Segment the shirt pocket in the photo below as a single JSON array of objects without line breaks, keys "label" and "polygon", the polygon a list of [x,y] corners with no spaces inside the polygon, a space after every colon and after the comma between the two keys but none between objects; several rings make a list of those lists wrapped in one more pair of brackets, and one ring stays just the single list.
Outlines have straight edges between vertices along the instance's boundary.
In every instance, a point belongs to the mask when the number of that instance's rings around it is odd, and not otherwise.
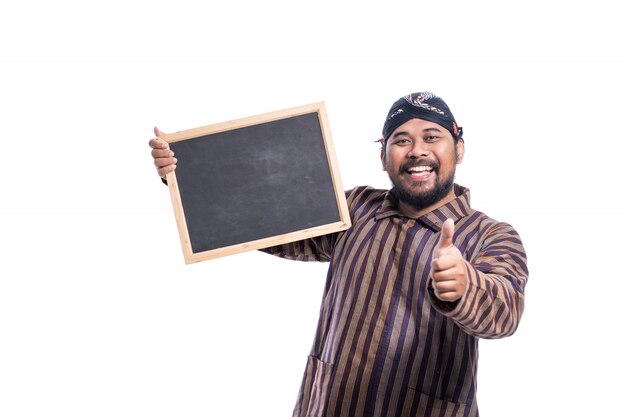
[{"label": "shirt pocket", "polygon": [[323,417],[325,413],[329,396],[331,378],[333,369],[333,365],[322,361],[312,356],[308,356],[305,374],[294,413],[294,416],[309,417]]},{"label": "shirt pocket", "polygon": [[471,411],[469,404],[458,403],[444,400],[424,394],[414,389],[409,388],[406,397],[401,415],[403,417],[424,417],[435,416],[458,417],[468,417],[473,415],[467,413]]}]

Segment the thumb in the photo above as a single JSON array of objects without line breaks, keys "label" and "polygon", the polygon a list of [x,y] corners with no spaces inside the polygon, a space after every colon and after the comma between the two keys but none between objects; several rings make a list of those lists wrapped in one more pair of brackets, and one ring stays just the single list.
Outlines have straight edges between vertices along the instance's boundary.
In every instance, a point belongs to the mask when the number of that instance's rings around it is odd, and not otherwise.
[{"label": "thumb", "polygon": [[453,246],[452,239],[454,234],[455,226],[453,219],[447,219],[443,224],[441,229],[441,233],[438,244],[437,243],[437,248],[441,249]]},{"label": "thumb", "polygon": [[154,128],[154,132],[155,136],[159,137],[160,136],[164,134],[164,132],[162,132],[159,128],[155,126]]}]

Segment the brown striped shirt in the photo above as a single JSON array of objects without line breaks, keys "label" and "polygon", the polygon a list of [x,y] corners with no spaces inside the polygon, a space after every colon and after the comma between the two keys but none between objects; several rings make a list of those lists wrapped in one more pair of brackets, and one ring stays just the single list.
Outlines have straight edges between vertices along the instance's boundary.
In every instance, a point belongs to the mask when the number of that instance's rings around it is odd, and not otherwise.
[{"label": "brown striped shirt", "polygon": [[[314,417],[477,416],[476,377],[478,338],[498,338],[511,335],[516,329],[523,309],[524,289],[528,274],[525,252],[518,234],[510,225],[496,221],[470,207],[469,190],[455,185],[457,199],[417,219],[408,218],[398,212],[397,200],[387,191],[360,186],[346,193],[353,226],[347,231],[266,249],[269,253],[289,259],[309,261],[330,261],[317,331],[295,407],[294,417]],[[455,220],[454,244],[464,256],[469,270],[467,293],[456,303],[442,302],[435,297],[429,280],[432,251],[438,240],[441,225],[448,217]]]}]

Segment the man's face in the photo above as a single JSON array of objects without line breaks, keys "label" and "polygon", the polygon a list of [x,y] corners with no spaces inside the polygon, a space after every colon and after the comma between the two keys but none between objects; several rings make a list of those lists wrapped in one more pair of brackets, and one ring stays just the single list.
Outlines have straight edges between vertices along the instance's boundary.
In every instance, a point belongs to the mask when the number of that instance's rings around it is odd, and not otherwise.
[{"label": "man's face", "polygon": [[388,174],[394,186],[396,197],[417,209],[423,209],[436,203],[448,195],[453,187],[456,164],[463,162],[464,144],[460,139],[456,144],[450,132],[438,124],[420,119],[411,119],[396,129],[388,139],[381,153],[381,158],[384,169]]}]

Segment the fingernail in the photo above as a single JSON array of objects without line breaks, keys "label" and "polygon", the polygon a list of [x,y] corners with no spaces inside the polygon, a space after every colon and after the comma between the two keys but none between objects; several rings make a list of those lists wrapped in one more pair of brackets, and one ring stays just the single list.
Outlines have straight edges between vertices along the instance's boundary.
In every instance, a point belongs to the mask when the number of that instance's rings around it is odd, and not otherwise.
[{"label": "fingernail", "polygon": [[175,163],[176,165],[177,159],[178,158],[173,158],[174,165]]}]

